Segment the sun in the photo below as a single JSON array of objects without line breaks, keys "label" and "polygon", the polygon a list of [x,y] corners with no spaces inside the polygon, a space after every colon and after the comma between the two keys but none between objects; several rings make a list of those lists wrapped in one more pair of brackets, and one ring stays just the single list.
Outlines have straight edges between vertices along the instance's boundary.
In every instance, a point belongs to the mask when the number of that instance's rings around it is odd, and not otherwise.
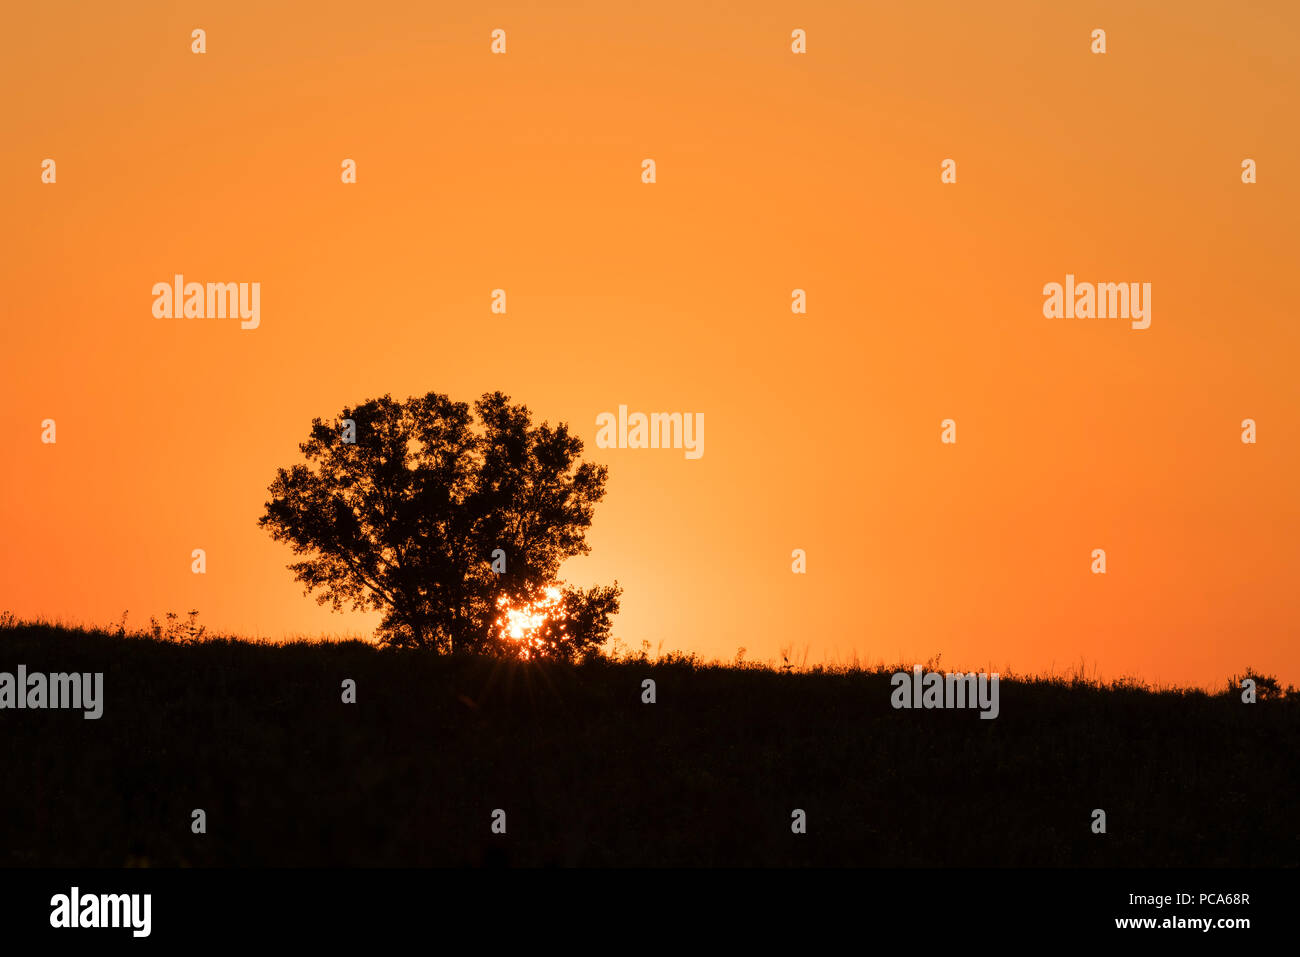
[{"label": "sun", "polygon": [[543,597],[535,601],[512,606],[506,596],[499,597],[497,604],[500,613],[494,624],[498,636],[516,645],[520,658],[526,660],[541,656],[555,645],[564,635],[566,624],[563,619],[563,595],[560,588],[553,586],[544,589]]}]

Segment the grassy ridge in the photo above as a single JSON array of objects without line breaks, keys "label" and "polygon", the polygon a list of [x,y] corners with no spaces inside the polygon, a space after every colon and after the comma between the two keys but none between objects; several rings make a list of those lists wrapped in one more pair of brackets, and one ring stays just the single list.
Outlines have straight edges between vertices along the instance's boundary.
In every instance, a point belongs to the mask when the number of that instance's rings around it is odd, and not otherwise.
[{"label": "grassy ridge", "polygon": [[[360,642],[271,645],[218,639],[191,644],[21,623],[0,629],[0,671],[104,671],[104,716],[96,722],[74,712],[0,710],[0,866],[232,865],[1297,865],[1300,848],[1292,788],[1299,777],[1297,696],[1243,706],[1238,697],[1044,681],[1002,681],[1000,718],[980,721],[977,711],[894,711],[888,672],[803,673],[637,662],[543,665],[383,651]],[[1106,809],[1108,834],[1090,833],[1091,809]],[[494,808],[507,811],[507,835],[489,833]],[[808,834],[791,834],[793,808],[807,811]],[[190,833],[193,808],[207,811],[208,833]],[[658,703],[641,703],[641,681],[656,679]],[[344,678],[357,681],[357,704],[340,701]]]}]

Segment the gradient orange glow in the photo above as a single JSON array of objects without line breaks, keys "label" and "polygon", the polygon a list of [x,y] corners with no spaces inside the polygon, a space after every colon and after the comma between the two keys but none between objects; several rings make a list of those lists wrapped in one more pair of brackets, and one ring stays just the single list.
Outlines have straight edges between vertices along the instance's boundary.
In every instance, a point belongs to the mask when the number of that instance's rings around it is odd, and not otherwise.
[{"label": "gradient orange glow", "polygon": [[[3,393],[7,439],[0,477],[0,608],[93,623],[197,608],[211,629],[270,636],[370,630],[376,615],[335,615],[300,594],[285,550],[255,525],[276,467],[294,462],[310,421],[368,397],[441,391],[464,401],[499,388],[547,421],[568,420],[611,474],[584,556],[563,569],[574,584],[620,582],[626,589],[615,632],[629,644],[776,660],[787,647],[810,662],[943,659],[943,665],[1088,672],[1215,686],[1248,664],[1300,681],[1297,322],[1295,291],[1300,9],[1295,3],[1057,4],[672,3],[634,5],[251,3],[25,4],[10,11],[0,42],[3,85]],[[1044,319],[1041,288],[1065,275],[1153,283],[1153,325]],[[151,285],[178,272],[199,281],[261,281],[262,325],[153,318]],[[705,454],[594,448],[595,416],[618,408],[705,412]],[[488,53],[494,27],[508,30],[508,55]],[[940,445],[940,420],[958,421],[958,445]],[[1108,575],[1089,574],[1090,551],[1107,549]],[[508,315],[490,314],[491,289],[508,290]],[[791,289],[808,290],[808,315],[790,314]],[[1108,54],[1089,53],[1092,28],[1107,29]],[[207,549],[208,574],[190,574],[191,549]],[[1258,185],[1239,182],[1243,157],[1259,163]],[[1244,417],[1260,423],[1257,446],[1239,441]],[[789,52],[794,27],[808,30],[808,55]],[[957,160],[958,184],[940,185],[939,163]],[[339,183],[342,159],[358,161],[358,184]],[[791,549],[807,549],[808,574],[791,574]],[[39,443],[44,418],[57,420],[58,445]],[[44,157],[58,161],[57,185],[39,182]],[[658,162],[658,184],[640,184],[644,157]],[[207,30],[208,53],[189,52],[193,28]]]}]

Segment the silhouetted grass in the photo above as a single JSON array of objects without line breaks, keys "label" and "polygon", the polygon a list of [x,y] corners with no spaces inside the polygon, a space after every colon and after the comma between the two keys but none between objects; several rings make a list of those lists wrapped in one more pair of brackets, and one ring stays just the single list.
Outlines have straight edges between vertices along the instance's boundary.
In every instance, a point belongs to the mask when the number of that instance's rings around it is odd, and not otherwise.
[{"label": "silhouetted grass", "polygon": [[[192,642],[9,621],[0,626],[0,671],[105,671],[104,718],[85,721],[80,712],[0,710],[0,865],[224,865],[1297,865],[1300,859],[1294,804],[1300,707],[1294,694],[1243,705],[1237,693],[1153,692],[1129,682],[1111,686],[1065,679],[1002,681],[999,719],[980,721],[977,711],[894,711],[888,670],[791,671],[704,665],[690,657],[552,665],[379,650],[361,641],[272,644],[208,638]],[[497,807],[507,811],[507,835],[490,834],[490,815]],[[1106,810],[1108,834],[1090,833],[1093,808]],[[794,808],[807,812],[808,834],[790,833]],[[341,703],[343,679],[357,681],[358,704]],[[190,833],[194,808],[207,811],[207,834]],[[657,681],[657,704],[640,701],[645,677]]]}]

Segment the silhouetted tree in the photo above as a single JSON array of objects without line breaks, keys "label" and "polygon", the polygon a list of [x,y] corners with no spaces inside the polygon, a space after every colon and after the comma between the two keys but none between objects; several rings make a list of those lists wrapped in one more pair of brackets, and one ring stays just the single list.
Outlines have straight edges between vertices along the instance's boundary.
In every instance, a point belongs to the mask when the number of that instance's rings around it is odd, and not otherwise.
[{"label": "silhouetted tree", "polygon": [[[305,559],[288,566],[322,605],[383,610],[380,641],[396,646],[507,654],[516,653],[501,631],[503,609],[535,602],[550,589],[553,624],[543,628],[530,656],[576,658],[605,641],[618,606],[619,585],[585,591],[560,587],[555,577],[563,560],[590,551],[584,539],[596,503],[603,497],[607,468],[579,461],[583,443],[564,424],[531,426],[529,410],[498,392],[484,395],[473,408],[434,392],[402,402],[386,395],[345,411],[330,424],[314,418],[309,439],[300,446],[307,463],[278,470],[259,524]],[[347,441],[348,419],[354,424],[354,441]]]}]

